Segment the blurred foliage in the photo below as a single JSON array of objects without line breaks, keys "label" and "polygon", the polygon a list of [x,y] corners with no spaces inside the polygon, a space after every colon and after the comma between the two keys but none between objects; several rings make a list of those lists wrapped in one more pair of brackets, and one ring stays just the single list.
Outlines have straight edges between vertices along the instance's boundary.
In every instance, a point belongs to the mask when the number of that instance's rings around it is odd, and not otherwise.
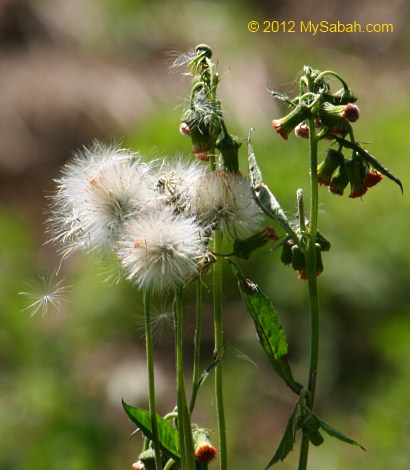
[{"label": "blurred foliage", "polygon": [[[322,318],[322,337],[318,391],[319,415],[366,446],[366,454],[326,437],[326,445],[311,449],[311,469],[344,470],[359,468],[406,470],[410,459],[408,393],[410,377],[409,351],[410,337],[410,254],[406,242],[410,228],[408,189],[410,170],[406,163],[410,148],[407,136],[410,104],[407,55],[409,31],[397,15],[397,25],[403,25],[390,39],[391,49],[382,49],[380,36],[367,37],[361,42],[350,36],[308,38],[301,36],[250,34],[245,27],[250,19],[281,15],[286,19],[297,19],[297,2],[286,12],[281,1],[271,8],[262,2],[155,2],[103,0],[103,25],[94,42],[96,53],[139,64],[150,82],[162,84],[155,106],[123,141],[149,158],[190,151],[190,142],[177,132],[181,113],[177,101],[187,95],[188,81],[177,81],[177,96],[169,95],[166,84],[180,79],[167,74],[164,51],[177,45],[180,50],[208,41],[220,59],[221,87],[229,131],[246,139],[249,127],[257,127],[252,140],[265,178],[286,211],[296,212],[296,189],[302,187],[308,195],[307,143],[292,137],[286,143],[273,132],[270,121],[284,113],[264,89],[268,85],[287,92],[304,63],[319,68],[331,68],[342,74],[359,96],[362,115],[355,127],[358,141],[372,141],[367,148],[404,181],[404,198],[393,183],[385,180],[359,200],[335,196],[321,188],[320,230],[332,241],[332,250],[324,256],[325,270],[319,279]],[[58,265],[58,258],[50,259],[40,247],[38,229],[29,222],[21,205],[0,205],[0,265],[2,328],[0,332],[0,470],[52,469],[76,470],[129,468],[139,453],[140,439],[127,440],[133,428],[120,407],[122,397],[135,406],[147,406],[143,342],[138,327],[140,314],[140,295],[124,282],[105,282],[106,271],[115,272],[115,265],[79,256],[63,265],[65,284],[72,286],[60,311],[30,319],[25,297],[17,295],[44,266]],[[294,399],[272,372],[255,337],[252,321],[245,314],[233,276],[226,267],[225,286],[227,351],[225,357],[227,412],[231,466],[237,470],[263,467],[274,454]],[[308,359],[306,285],[279,262],[280,253],[262,249],[241,267],[273,300],[290,341],[290,356],[297,380],[304,380]],[[173,357],[171,344],[157,343],[160,412],[166,413],[174,406]],[[215,430],[212,377],[201,390],[194,419]],[[212,360],[212,319],[207,310],[204,328],[204,369]],[[187,313],[186,356],[190,354],[193,320]],[[238,71],[250,71],[249,81],[236,88]],[[277,466],[282,469],[295,469],[296,451],[289,461]],[[246,144],[241,151],[241,168],[246,169]],[[192,293],[188,294],[186,312],[191,311]],[[149,61],[160,63],[151,69]]]}]

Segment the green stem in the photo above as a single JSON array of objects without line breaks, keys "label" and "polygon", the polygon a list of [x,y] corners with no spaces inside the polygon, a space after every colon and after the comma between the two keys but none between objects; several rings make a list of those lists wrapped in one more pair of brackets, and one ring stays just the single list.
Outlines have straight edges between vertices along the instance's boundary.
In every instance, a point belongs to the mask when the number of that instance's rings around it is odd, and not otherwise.
[{"label": "green stem", "polygon": [[[227,470],[227,453],[226,432],[223,393],[223,376],[222,361],[219,361],[216,367],[215,374],[215,392],[219,439],[219,448],[220,470]],[[216,357],[222,356],[224,346],[223,341],[222,299],[222,261],[220,258],[214,265],[213,279],[214,297],[214,321],[215,343],[215,348],[214,353]],[[215,230],[214,250],[217,254],[221,252],[222,239],[222,235],[221,231]]]},{"label": "green stem", "polygon": [[155,388],[154,366],[152,332],[150,314],[150,294],[149,289],[145,289],[143,298],[144,302],[145,337],[146,339],[146,356],[148,373],[149,395],[149,405],[155,455],[156,467],[157,470],[162,470],[162,463],[156,415]]},{"label": "green stem", "polygon": [[[310,214],[309,229],[310,235],[306,252],[308,283],[310,304],[311,330],[311,338],[310,361],[308,388],[310,393],[307,397],[307,406],[313,411],[315,396],[318,364],[319,342],[319,310],[316,267],[316,249],[315,245],[318,222],[318,186],[317,167],[318,139],[315,133],[314,118],[309,118],[310,138],[310,169],[311,173],[310,202]],[[309,446],[309,440],[304,432],[302,439],[298,470],[305,470],[307,465]]]},{"label": "green stem", "polygon": [[176,335],[176,362],[177,384],[177,406],[179,439],[181,458],[181,466],[182,470],[194,470],[195,466],[194,449],[192,437],[191,423],[186,400],[184,380],[183,355],[183,338],[182,333],[183,329],[182,320],[182,288],[175,289],[175,313]]},{"label": "green stem", "polygon": [[196,326],[194,340],[194,354],[193,375],[192,394],[190,403],[189,408],[189,412],[192,413],[195,405],[195,401],[197,393],[198,385],[200,377],[200,350],[201,342],[202,320],[202,282],[199,278],[196,283]]}]

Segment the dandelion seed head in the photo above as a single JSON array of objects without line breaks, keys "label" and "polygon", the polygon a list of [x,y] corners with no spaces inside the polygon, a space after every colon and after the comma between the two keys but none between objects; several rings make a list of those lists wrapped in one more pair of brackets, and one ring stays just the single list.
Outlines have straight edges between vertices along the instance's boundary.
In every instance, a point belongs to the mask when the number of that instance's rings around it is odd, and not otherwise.
[{"label": "dandelion seed head", "polygon": [[206,171],[205,167],[196,160],[190,161],[185,157],[179,157],[172,160],[167,159],[162,161],[157,172],[156,178],[157,180],[156,187],[159,193],[162,194],[166,204],[174,204],[179,212],[189,210],[190,201],[189,196],[189,188],[198,184],[198,180],[205,175]]},{"label": "dandelion seed head", "polygon": [[129,219],[148,209],[157,203],[153,182],[150,175],[151,165],[142,163],[138,155],[116,147],[95,143],[91,149],[85,149],[77,154],[74,160],[66,166],[61,178],[57,180],[58,190],[52,199],[51,216],[48,222],[49,230],[52,234],[52,240],[59,243],[64,257],[78,250],[105,252],[110,250],[115,242],[122,236],[124,223]]},{"label": "dandelion seed head", "polygon": [[213,226],[228,234],[231,238],[245,238],[257,230],[264,216],[254,200],[248,181],[243,176],[222,171],[205,174],[200,180],[199,184],[190,188],[193,211],[197,216],[201,223]]},{"label": "dandelion seed head", "polygon": [[201,228],[196,223],[194,218],[175,213],[172,207],[166,207],[159,209],[154,209],[143,216],[126,224],[126,234],[123,240],[119,242],[119,248],[117,252],[122,265],[128,275],[128,279],[132,280],[142,289],[151,289],[155,291],[167,290],[179,285],[183,285],[198,273],[198,262],[204,254],[205,250]]}]

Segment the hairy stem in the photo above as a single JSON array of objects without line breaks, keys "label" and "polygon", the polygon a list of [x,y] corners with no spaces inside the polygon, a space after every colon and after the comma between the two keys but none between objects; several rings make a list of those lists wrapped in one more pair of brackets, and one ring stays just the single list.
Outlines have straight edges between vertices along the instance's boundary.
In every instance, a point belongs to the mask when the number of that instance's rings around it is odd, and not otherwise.
[{"label": "hairy stem", "polygon": [[[318,222],[318,188],[317,165],[318,139],[315,133],[314,118],[309,119],[310,139],[310,170],[311,174],[310,189],[310,208],[309,237],[306,254],[309,296],[310,303],[311,333],[311,338],[310,361],[308,387],[310,393],[307,397],[307,406],[313,410],[315,395],[318,363],[319,341],[319,311],[316,266],[316,237]],[[306,434],[303,432],[298,470],[306,470],[307,466],[309,447],[309,440]]]},{"label": "hairy stem", "polygon": [[[219,440],[220,470],[227,470],[227,453],[226,432],[224,406],[223,393],[223,376],[222,361],[219,361],[216,367],[215,374],[215,392]],[[214,298],[214,320],[215,342],[215,348],[214,353],[215,357],[220,357],[223,352],[223,330],[222,307],[222,260],[218,260],[214,266],[213,278]],[[222,234],[219,230],[215,231],[214,249],[215,253],[221,253],[222,238]]]},{"label": "hairy stem", "polygon": [[144,292],[144,315],[145,327],[146,349],[146,355],[148,375],[149,391],[149,405],[154,446],[156,466],[156,470],[162,470],[162,464],[161,455],[156,417],[155,385],[154,369],[153,350],[152,332],[150,314],[150,293],[148,288]]},{"label": "hairy stem", "polygon": [[194,449],[192,437],[191,423],[186,400],[184,380],[183,355],[183,342],[182,333],[183,329],[182,320],[182,288],[175,289],[175,316],[176,338],[176,362],[177,384],[177,401],[178,423],[179,438],[181,458],[181,470],[194,470],[195,466]]}]

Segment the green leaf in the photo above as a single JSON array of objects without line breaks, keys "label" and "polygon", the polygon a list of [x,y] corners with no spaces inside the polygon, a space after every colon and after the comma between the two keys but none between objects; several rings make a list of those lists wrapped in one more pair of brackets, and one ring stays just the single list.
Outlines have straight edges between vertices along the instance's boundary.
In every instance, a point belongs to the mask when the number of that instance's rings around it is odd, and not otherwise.
[{"label": "green leaf", "polygon": [[401,182],[399,178],[395,176],[392,172],[385,167],[372,155],[366,150],[362,148],[359,144],[351,142],[347,140],[337,136],[333,136],[337,142],[347,148],[354,150],[375,169],[388,178],[395,182],[400,188],[403,194],[403,187]]},{"label": "green leaf", "polygon": [[[156,417],[157,421],[158,433],[161,449],[166,454],[173,459],[180,460],[180,454],[178,448],[178,432],[167,422],[158,415]],[[132,422],[137,425],[148,439],[153,440],[153,436],[150,413],[149,411],[131,406],[122,401],[122,403],[126,413]]]},{"label": "green leaf", "polygon": [[283,210],[275,197],[263,181],[261,171],[257,163],[250,137],[252,133],[249,133],[248,142],[248,163],[250,184],[256,202],[266,215],[277,222],[286,232],[295,243],[299,245],[299,241],[297,235],[291,226]]},{"label": "green leaf", "polygon": [[291,389],[298,395],[303,386],[294,380],[287,359],[288,346],[283,328],[279,321],[278,316],[269,298],[265,296],[258,286],[248,279],[243,276],[238,267],[232,260],[229,260],[233,271],[238,280],[239,287],[246,309],[251,316],[254,322],[259,340],[273,367],[277,374],[282,377]]},{"label": "green leaf", "polygon": [[356,441],[350,438],[341,432],[337,430],[330,425],[318,416],[308,408],[304,406],[304,411],[306,411],[309,415],[314,416],[317,420],[319,424],[321,429],[327,433],[327,434],[340,440],[351,445],[358,446],[363,450],[367,450],[363,446]]},{"label": "green leaf", "polygon": [[283,461],[287,456],[293,449],[295,441],[297,428],[298,414],[299,404],[297,403],[294,407],[290,416],[286,427],[285,432],[279,445],[273,457],[269,463],[265,468],[266,470],[272,466],[280,461]]}]

